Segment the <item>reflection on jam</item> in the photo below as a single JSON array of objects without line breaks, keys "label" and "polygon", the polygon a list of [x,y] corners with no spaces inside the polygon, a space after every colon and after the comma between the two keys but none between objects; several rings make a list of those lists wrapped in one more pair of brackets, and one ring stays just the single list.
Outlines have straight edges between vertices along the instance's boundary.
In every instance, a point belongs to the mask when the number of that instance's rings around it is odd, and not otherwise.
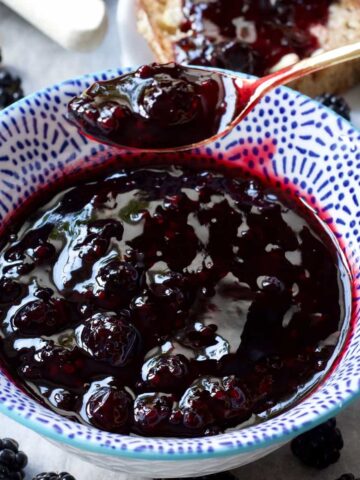
[{"label": "reflection on jam", "polygon": [[243,180],[213,172],[172,167],[123,170],[109,177],[67,189],[30,216],[4,248],[0,256],[0,293],[1,357],[8,370],[31,394],[62,415],[111,432],[187,437],[216,434],[284,406],[316,384],[331,364],[343,318],[343,292],[340,280],[342,265],[334,245],[315,217],[296,206],[285,203],[272,191],[252,179]]},{"label": "reflection on jam", "polygon": [[134,73],[124,75],[109,81],[96,82],[80,96],[73,99],[68,106],[69,119],[85,133],[102,142],[137,148],[166,148],[190,145],[209,138],[225,129],[237,115],[240,110],[236,88],[233,80],[214,73],[210,73],[192,68],[186,68],[176,64],[160,65],[154,64],[149,66],[144,66]]},{"label": "reflection on jam", "polygon": [[263,76],[287,54],[296,54],[300,59],[312,54],[319,46],[318,40],[311,30],[314,25],[325,25],[328,19],[329,6],[337,0],[238,0],[234,1],[222,0],[182,0],[185,20],[180,29],[186,35],[174,44],[175,57],[177,62],[218,67]]}]

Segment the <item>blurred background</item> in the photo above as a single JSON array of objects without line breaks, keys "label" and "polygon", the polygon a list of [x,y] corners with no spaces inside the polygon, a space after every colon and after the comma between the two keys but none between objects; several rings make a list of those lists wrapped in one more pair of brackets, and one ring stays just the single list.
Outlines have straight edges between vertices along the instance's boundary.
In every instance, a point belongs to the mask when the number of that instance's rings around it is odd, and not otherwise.
[{"label": "blurred background", "polygon": [[[87,73],[119,66],[121,60],[119,31],[116,20],[117,6],[117,0],[106,0],[108,24],[104,39],[97,39],[97,47],[84,52],[65,49],[29,23],[0,1],[0,45],[4,65],[12,68],[22,80],[24,93],[28,94],[39,89],[72,77]],[[30,4],[32,0],[25,0]]]}]

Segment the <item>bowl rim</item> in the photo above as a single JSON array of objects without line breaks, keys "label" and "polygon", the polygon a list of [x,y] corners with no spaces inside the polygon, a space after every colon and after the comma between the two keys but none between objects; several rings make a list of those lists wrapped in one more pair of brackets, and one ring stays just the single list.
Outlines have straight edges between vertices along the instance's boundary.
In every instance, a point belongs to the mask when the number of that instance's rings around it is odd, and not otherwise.
[{"label": "bowl rim", "polygon": [[[13,406],[6,406],[4,402],[0,400],[0,413],[54,442],[67,445],[76,449],[101,455],[135,460],[174,461],[199,460],[220,457],[231,457],[286,443],[295,437],[335,416],[360,397],[360,382],[357,391],[345,391],[342,403],[328,405],[326,411],[318,412],[316,417],[300,422],[289,429],[278,432],[273,432],[272,435],[249,444],[240,443],[220,442],[224,438],[233,432],[226,432],[210,438],[219,440],[212,447],[211,452],[204,449],[176,452],[161,451],[161,453],[144,450],[140,451],[114,449],[103,443],[92,444],[85,438],[80,438],[76,436],[70,438],[62,432],[56,431],[47,424],[36,420],[36,416],[28,417]],[[61,88],[79,82],[93,82],[95,78],[102,80],[133,70],[137,67],[118,67],[78,76],[68,79],[36,91],[4,109],[0,113],[0,117],[8,116],[10,112],[25,110],[30,107],[28,102],[40,95],[47,95],[54,92],[57,94]],[[276,87],[293,95],[296,94],[308,102],[314,103],[322,109],[326,111],[328,115],[342,122],[356,133],[360,134],[360,129],[347,120],[341,117],[331,109],[311,98],[286,86]],[[223,71],[229,74],[236,75],[242,78],[256,78],[250,75],[218,68],[214,69],[209,68],[209,70]],[[175,442],[193,440],[201,440],[207,437],[191,438],[184,438],[170,437],[164,439]],[[141,438],[145,444],[147,440],[156,441],[160,437],[140,437],[116,434],[122,438]],[[317,392],[317,386],[306,396],[301,399],[297,406]],[[60,418],[64,418],[48,409],[46,410]],[[271,422],[271,418],[261,423],[261,425]],[[286,414],[287,410],[275,416]],[[90,427],[93,431],[98,431],[95,427]],[[65,419],[69,422],[77,424],[69,419]],[[209,67],[200,67],[204,70]],[[255,426],[250,424],[249,428]],[[43,406],[37,402],[39,406]]]},{"label": "bowl rim", "polygon": [[[136,460],[170,461],[205,460],[211,458],[218,458],[231,457],[252,452],[258,450],[276,445],[280,446],[287,443],[297,436],[319,425],[334,417],[360,397],[360,390],[356,393],[351,395],[340,405],[333,406],[330,410],[325,413],[320,414],[313,420],[305,422],[300,427],[296,427],[293,431],[282,432],[256,444],[235,446],[231,445],[221,446],[215,448],[210,452],[204,450],[178,453],[171,452],[154,453],[146,451],[138,452],[127,450],[114,450],[103,444],[95,445],[86,441],[68,437],[51,429],[47,429],[41,422],[34,422],[23,416],[17,411],[8,409],[0,401],[0,413],[19,423],[23,426],[47,438],[48,440],[67,445],[80,450],[106,456]],[[158,437],[141,437],[145,443],[148,438],[156,441]],[[214,436],[219,439],[230,432],[226,434],[221,434]],[[135,438],[129,435],[122,435],[120,437]],[[165,439],[170,441],[175,439],[170,437]],[[174,438],[179,441],[188,439]]]}]

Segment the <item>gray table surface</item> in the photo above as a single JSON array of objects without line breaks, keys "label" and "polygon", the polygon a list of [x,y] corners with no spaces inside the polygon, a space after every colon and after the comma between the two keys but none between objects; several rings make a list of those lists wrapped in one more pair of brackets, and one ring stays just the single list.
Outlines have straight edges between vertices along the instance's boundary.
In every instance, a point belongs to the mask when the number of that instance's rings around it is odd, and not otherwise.
[{"label": "gray table surface", "polygon": [[[4,63],[14,66],[23,80],[24,89],[27,94],[38,89],[81,74],[118,66],[121,63],[119,37],[114,18],[116,5],[116,0],[109,0],[110,16],[109,31],[102,45],[95,52],[85,53],[77,53],[65,51],[17,16],[0,3],[0,46],[2,47]],[[311,479],[334,480],[345,471],[360,475],[360,417],[359,404],[354,404],[338,417],[338,422],[343,432],[345,445],[340,462],[324,471],[315,471],[303,467],[292,457],[288,445],[258,462],[238,469],[236,473],[239,478],[249,480],[290,480]],[[8,436],[16,438],[29,456],[29,464],[26,478],[31,479],[33,474],[50,470],[71,472],[79,480],[121,480],[124,476],[94,467],[76,458],[49,444],[41,437],[3,416],[0,416],[0,438]],[[151,464],[149,464],[149,477],[151,477]],[[359,96],[352,94],[349,99]]]}]

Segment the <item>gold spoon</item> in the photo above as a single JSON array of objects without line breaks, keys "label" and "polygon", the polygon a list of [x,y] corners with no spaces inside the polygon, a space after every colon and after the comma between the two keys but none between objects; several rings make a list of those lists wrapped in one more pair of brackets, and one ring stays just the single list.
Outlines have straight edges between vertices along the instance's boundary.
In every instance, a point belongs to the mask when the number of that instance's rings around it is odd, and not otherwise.
[{"label": "gold spoon", "polygon": [[[337,48],[300,61],[259,79],[239,79],[235,81],[239,89],[244,91],[244,106],[242,110],[229,126],[232,128],[240,122],[256,105],[267,93],[275,88],[306,76],[316,72],[342,63],[360,58],[360,41],[356,43]],[[246,93],[247,89],[249,92],[246,99]]]},{"label": "gold spoon", "polygon": [[[313,73],[342,63],[360,58],[360,42],[337,48],[300,61],[294,64],[279,70],[269,75],[256,79],[243,79],[232,75],[237,87],[241,93],[244,106],[241,111],[225,130],[209,138],[192,145],[179,147],[175,150],[180,151],[203,147],[217,140],[227,134],[243,120],[255,107],[266,94],[277,87],[284,85]],[[227,76],[231,76],[230,74],[220,72]]]}]

